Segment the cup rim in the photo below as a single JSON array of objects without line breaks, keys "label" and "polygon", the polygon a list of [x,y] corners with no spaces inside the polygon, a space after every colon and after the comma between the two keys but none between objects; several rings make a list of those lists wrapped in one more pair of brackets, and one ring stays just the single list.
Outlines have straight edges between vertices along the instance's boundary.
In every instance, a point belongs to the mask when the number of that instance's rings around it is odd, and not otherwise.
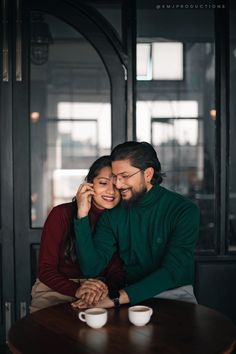
[{"label": "cup rim", "polygon": [[129,311],[134,311],[135,308],[142,308],[148,311],[148,310],[153,309],[151,307],[144,305],[135,305],[128,308]]},{"label": "cup rim", "polygon": [[93,311],[101,311],[101,313],[95,315],[99,315],[107,313],[107,309],[99,307],[92,307],[94,308],[90,308],[83,311],[84,313],[89,314],[94,314]]}]

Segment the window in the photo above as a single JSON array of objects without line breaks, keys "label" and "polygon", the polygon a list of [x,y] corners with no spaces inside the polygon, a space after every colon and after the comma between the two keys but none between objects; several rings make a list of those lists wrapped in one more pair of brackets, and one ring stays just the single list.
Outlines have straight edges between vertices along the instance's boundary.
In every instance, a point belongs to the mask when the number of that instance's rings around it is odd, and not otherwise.
[{"label": "window", "polygon": [[154,42],[152,43],[137,43],[137,80],[183,80],[183,43],[167,42]]},{"label": "window", "polygon": [[[214,32],[214,11],[208,10],[197,11],[168,9],[159,11],[151,5],[137,0],[138,5],[137,20],[137,79],[136,132],[137,140],[151,142],[156,150],[166,177],[163,182],[163,186],[186,196],[193,200],[199,207],[201,214],[200,237],[197,247],[199,251],[215,252],[216,243],[215,200],[215,134],[216,126],[215,103],[215,55]],[[203,22],[203,26],[198,25]]]},{"label": "window", "polygon": [[93,47],[81,34],[65,23],[56,18],[45,13],[33,12],[32,17],[32,23],[36,19],[47,25],[51,38],[49,46],[41,59],[37,46],[35,53],[37,61],[31,59],[30,76],[31,82],[30,103],[31,117],[30,115],[31,151],[31,227],[42,227],[48,213],[52,207],[60,203],[69,202],[75,194],[79,185],[87,174],[87,170],[95,159],[110,152],[111,144],[111,115],[110,92],[110,82],[102,60]]}]

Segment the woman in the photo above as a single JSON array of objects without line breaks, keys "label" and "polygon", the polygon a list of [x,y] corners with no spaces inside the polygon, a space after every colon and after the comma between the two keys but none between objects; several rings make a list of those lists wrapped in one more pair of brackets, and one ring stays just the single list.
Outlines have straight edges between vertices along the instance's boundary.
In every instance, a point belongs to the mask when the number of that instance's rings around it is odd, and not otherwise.
[{"label": "woman", "polygon": [[46,221],[43,230],[40,247],[38,270],[38,278],[32,289],[32,300],[30,308],[31,312],[56,304],[63,302],[70,302],[89,295],[96,302],[106,296],[109,288],[119,290],[123,284],[123,278],[122,263],[117,254],[114,254],[108,266],[101,275],[102,279],[91,279],[85,280],[79,266],[79,263],[76,258],[74,228],[73,227],[73,220],[77,215],[79,204],[83,199],[84,194],[87,194],[91,203],[91,207],[89,213],[90,227],[94,230],[97,222],[102,213],[107,209],[111,209],[119,203],[120,197],[118,190],[114,187],[111,177],[111,161],[109,156],[103,156],[93,163],[86,178],[87,182],[82,184],[72,202],[59,205],[53,208]]}]

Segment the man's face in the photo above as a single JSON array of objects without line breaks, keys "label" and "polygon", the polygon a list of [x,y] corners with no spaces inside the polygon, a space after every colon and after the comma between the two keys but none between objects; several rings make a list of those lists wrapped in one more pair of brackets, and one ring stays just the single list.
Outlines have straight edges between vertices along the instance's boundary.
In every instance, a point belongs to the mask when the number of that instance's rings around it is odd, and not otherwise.
[{"label": "man's face", "polygon": [[120,191],[123,204],[127,206],[131,206],[141,198],[152,186],[149,182],[144,171],[131,165],[130,160],[120,160],[116,161],[112,161],[112,165],[113,182],[118,190]]}]

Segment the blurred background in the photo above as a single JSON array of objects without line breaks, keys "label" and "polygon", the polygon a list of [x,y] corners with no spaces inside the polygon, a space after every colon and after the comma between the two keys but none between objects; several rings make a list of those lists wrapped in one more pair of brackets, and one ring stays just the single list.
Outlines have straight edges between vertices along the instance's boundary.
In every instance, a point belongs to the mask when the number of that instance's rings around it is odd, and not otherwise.
[{"label": "blurred background", "polygon": [[109,1],[83,1],[5,0],[1,2],[2,11],[0,132],[1,136],[0,251],[0,304],[1,308],[0,327],[1,343],[5,341],[6,331],[14,320],[27,314],[31,287],[35,279],[41,232],[45,219],[53,206],[71,200],[93,161],[99,156],[110,153],[112,147],[126,140],[148,141],[155,147],[166,176],[163,185],[190,198],[199,206],[201,213],[200,235],[196,250],[196,273],[195,292],[200,303],[218,309],[236,322],[236,308],[235,304],[236,238],[236,106],[234,95],[236,87],[236,10],[234,1],[205,2],[201,1],[181,2],[129,0]]}]

